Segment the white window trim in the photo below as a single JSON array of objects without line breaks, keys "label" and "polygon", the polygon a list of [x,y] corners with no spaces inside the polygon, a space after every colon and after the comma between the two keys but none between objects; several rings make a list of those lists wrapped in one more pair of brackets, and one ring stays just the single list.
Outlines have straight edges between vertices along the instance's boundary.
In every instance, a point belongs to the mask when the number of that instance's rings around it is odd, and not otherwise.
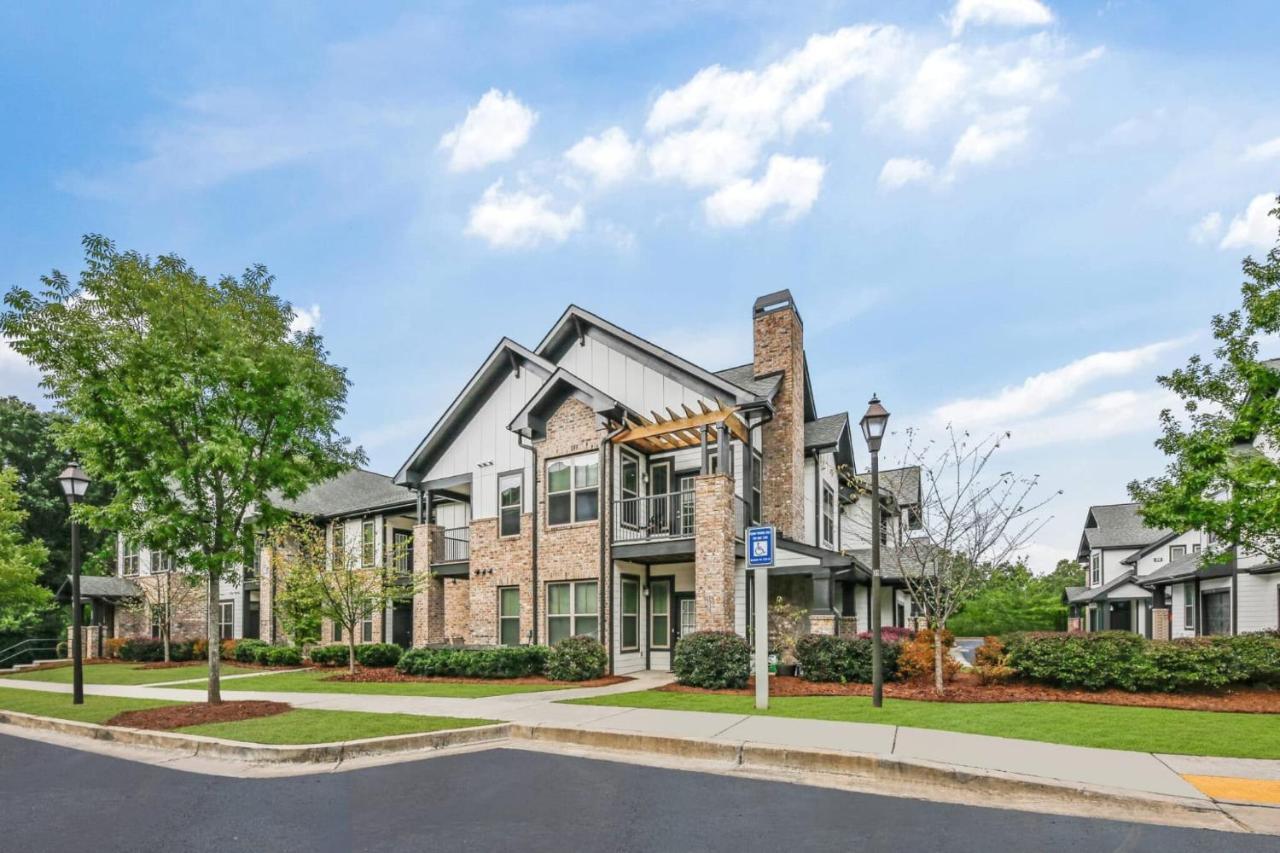
[{"label": "white window trim", "polygon": [[[521,534],[524,494],[523,496],[524,476],[524,471],[510,471],[499,475],[497,479],[497,496],[498,532],[499,538],[516,538]],[[503,521],[504,511],[514,507],[516,511],[516,530],[512,533],[503,532]],[[516,502],[512,504],[503,504],[504,481],[516,480]]]},{"label": "white window trim", "polygon": [[377,542],[376,519],[362,519],[360,530],[360,549],[361,567],[369,568],[377,565]]},{"label": "white window trim", "polygon": [[822,540],[825,544],[833,546],[835,538],[835,497],[833,489],[827,484],[823,482],[822,486],[820,511]]},{"label": "white window trim", "polygon": [[[592,452],[587,452],[547,460],[545,473],[547,486],[547,528],[565,527],[577,524],[598,523],[601,515],[600,508],[600,483],[599,454]],[[552,523],[550,519],[550,501],[552,496],[569,495],[569,521]],[[567,463],[569,467],[569,486],[567,490],[552,491],[550,484],[550,467],[557,463]],[[578,492],[595,491],[596,516],[589,519],[579,519],[577,502]],[[581,462],[585,468],[594,463],[596,467],[596,481],[594,485],[582,486],[577,485],[577,471]]]}]

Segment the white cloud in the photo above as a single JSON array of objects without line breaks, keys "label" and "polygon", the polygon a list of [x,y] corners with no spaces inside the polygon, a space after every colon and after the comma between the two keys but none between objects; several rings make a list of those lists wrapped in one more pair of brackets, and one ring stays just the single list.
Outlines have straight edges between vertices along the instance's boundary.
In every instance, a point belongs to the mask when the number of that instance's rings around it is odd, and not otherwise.
[{"label": "white cloud", "polygon": [[897,60],[902,40],[900,31],[892,27],[859,26],[811,36],[801,48],[759,70],[730,70],[716,64],[702,69],[680,87],[663,92],[655,101],[646,122],[646,131],[657,139],[650,152],[650,161],[658,177],[678,179],[691,186],[720,186],[743,176],[758,164],[765,146],[778,140],[790,140],[801,132],[825,129],[823,117],[830,96],[854,79],[879,75]]},{"label": "white cloud", "polygon": [[927,160],[911,158],[890,158],[883,166],[878,179],[879,184],[882,188],[890,190],[896,189],[913,182],[927,181],[934,175],[935,169]]},{"label": "white cloud", "polygon": [[592,175],[598,185],[605,186],[623,180],[634,171],[640,154],[640,146],[630,141],[626,133],[617,126],[607,129],[599,137],[588,136],[579,141],[565,153],[566,159],[576,167]]},{"label": "white cloud", "polygon": [[290,324],[290,333],[304,333],[318,328],[321,318],[321,312],[318,304],[313,304],[310,309],[293,307],[294,315]]},{"label": "white cloud", "polygon": [[584,227],[585,215],[580,204],[564,212],[553,211],[551,196],[518,190],[507,192],[502,189],[503,182],[499,180],[487,189],[480,200],[472,207],[466,233],[486,240],[492,246],[502,248],[532,248],[545,242],[562,243],[573,233]]},{"label": "white cloud", "polygon": [[16,396],[29,402],[40,403],[43,396],[38,386],[41,376],[38,370],[22,355],[14,350],[7,339],[0,337],[0,396]]},{"label": "white cloud", "polygon": [[1029,57],[1023,57],[1014,65],[998,69],[984,84],[985,91],[994,96],[1008,98],[1030,97],[1043,98],[1053,93],[1056,88],[1046,82],[1046,69],[1043,63]]},{"label": "white cloud", "polygon": [[528,140],[538,117],[536,113],[523,104],[510,92],[504,94],[496,89],[490,89],[468,113],[463,121],[441,138],[439,147],[450,152],[449,168],[453,171],[468,171],[510,159]]},{"label": "white cloud", "polygon": [[1204,216],[1190,229],[1189,236],[1192,242],[1198,244],[1204,244],[1216,241],[1222,230],[1223,223],[1221,213],[1217,211],[1212,211]]},{"label": "white cloud", "polygon": [[963,48],[956,43],[933,51],[926,56],[910,81],[890,105],[889,110],[908,131],[923,131],[959,106],[972,74],[970,66],[962,57]]},{"label": "white cloud", "polygon": [[1006,387],[993,396],[955,400],[934,409],[934,418],[940,423],[952,423],[965,429],[987,427],[1005,429],[1012,422],[1039,414],[1053,406],[1068,400],[1088,385],[1105,378],[1127,375],[1152,364],[1163,354],[1187,342],[1187,337],[1167,340],[1128,350],[1098,352],[1079,359],[1061,367],[1029,377],[1020,385]]},{"label": "white cloud", "polygon": [[996,25],[1014,27],[1045,26],[1053,21],[1053,15],[1050,9],[1038,0],[957,0],[950,17],[951,28],[953,36],[959,36],[968,25]]},{"label": "white cloud", "polygon": [[1269,249],[1276,244],[1280,221],[1270,215],[1269,211],[1277,206],[1276,195],[1264,193],[1253,198],[1243,213],[1233,218],[1218,246],[1223,249],[1246,248]]},{"label": "white cloud", "polygon": [[1271,159],[1280,157],[1280,136],[1268,141],[1249,146],[1244,153],[1243,159],[1247,161],[1258,161]]},{"label": "white cloud", "polygon": [[1000,113],[984,116],[968,126],[955,144],[950,159],[950,166],[978,165],[990,163],[1006,152],[1022,144],[1028,136],[1027,118],[1028,112],[1024,107]]},{"label": "white cloud", "polygon": [[1159,427],[1159,413],[1166,408],[1175,408],[1180,400],[1168,390],[1147,388],[1142,390],[1124,390],[1106,393],[1085,399],[1076,405],[1047,416],[1012,422],[1007,427],[1011,434],[1009,450],[1022,450],[1069,443],[1095,443],[1108,438],[1146,431],[1156,434]]},{"label": "white cloud", "polygon": [[783,207],[781,218],[785,220],[795,219],[809,210],[818,196],[826,167],[815,158],[795,158],[783,155],[772,155],[769,160],[765,174],[758,180],[742,179],[723,187],[704,201],[707,218],[714,226],[737,227],[757,220],[773,207]]}]

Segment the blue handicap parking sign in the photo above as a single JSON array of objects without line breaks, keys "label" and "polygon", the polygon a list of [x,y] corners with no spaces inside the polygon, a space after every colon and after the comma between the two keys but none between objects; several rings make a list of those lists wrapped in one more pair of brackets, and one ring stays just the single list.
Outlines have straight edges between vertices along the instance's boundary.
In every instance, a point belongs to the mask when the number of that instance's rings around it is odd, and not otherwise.
[{"label": "blue handicap parking sign", "polygon": [[771,567],[774,561],[775,531],[773,526],[748,527],[747,534],[747,555],[748,565],[752,567]]}]

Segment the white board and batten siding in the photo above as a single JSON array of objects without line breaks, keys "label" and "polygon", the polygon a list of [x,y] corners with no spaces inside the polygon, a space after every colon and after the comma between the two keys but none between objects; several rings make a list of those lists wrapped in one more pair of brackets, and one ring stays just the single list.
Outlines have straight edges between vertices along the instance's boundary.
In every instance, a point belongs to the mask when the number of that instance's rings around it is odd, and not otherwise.
[{"label": "white board and batten siding", "polygon": [[698,405],[700,399],[710,405],[712,401],[681,383],[646,365],[594,335],[588,335],[583,345],[572,343],[558,361],[559,365],[601,391],[648,418],[653,410],[665,416],[667,406],[681,414],[685,405],[695,412],[700,411]]},{"label": "white board and batten siding", "polygon": [[430,481],[468,474],[472,476],[471,518],[488,518],[497,516],[497,478],[499,473],[520,469],[525,472],[525,486],[523,490],[524,513],[532,510],[531,479],[532,474],[528,452],[519,445],[517,435],[507,428],[514,417],[545,381],[547,376],[525,363],[517,376],[513,372],[508,374],[473,414],[459,433],[426,473],[424,479]]}]

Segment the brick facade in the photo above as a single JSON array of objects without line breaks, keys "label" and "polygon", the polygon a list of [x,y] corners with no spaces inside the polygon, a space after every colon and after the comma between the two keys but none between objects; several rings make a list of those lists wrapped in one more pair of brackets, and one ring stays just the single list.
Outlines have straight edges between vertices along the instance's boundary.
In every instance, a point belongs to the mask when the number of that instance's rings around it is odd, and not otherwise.
[{"label": "brick facade", "polygon": [[164,594],[160,584],[167,582],[173,584],[172,599],[176,604],[170,632],[173,641],[197,638],[202,638],[206,635],[207,615],[207,603],[204,589],[191,589],[177,586],[184,581],[177,577],[167,578],[162,575],[129,577],[143,592],[144,599],[132,605],[119,604],[114,609],[115,615],[114,636],[122,638],[144,638],[152,636],[152,621],[150,613],[150,602],[159,602]]},{"label": "brick facade", "polygon": [[[413,599],[413,646],[422,646],[444,641],[444,581],[439,578],[420,579]],[[426,573],[432,564],[441,560],[444,552],[443,527],[435,524],[419,524],[414,527],[412,547],[414,551],[413,562],[415,573]]]},{"label": "brick facade", "polygon": [[775,414],[762,428],[763,474],[763,521],[776,526],[779,534],[798,540],[803,540],[804,524],[804,348],[802,323],[793,306],[755,315],[753,326],[754,348],[754,373],[758,377],[781,372],[781,379],[775,400]]},{"label": "brick facade", "polygon": [[731,632],[734,628],[734,575],[736,562],[734,532],[733,480],[726,473],[699,475],[694,481],[695,519],[695,591],[698,629]]},{"label": "brick facade", "polygon": [[1152,608],[1151,613],[1152,640],[1169,640],[1171,636],[1171,611],[1167,608]]},{"label": "brick facade", "polygon": [[498,588],[514,586],[519,588],[520,606],[520,642],[528,642],[533,626],[532,541],[532,513],[521,516],[519,535],[500,538],[497,517],[473,520],[470,526],[470,601],[469,642],[480,644],[498,644]]}]

